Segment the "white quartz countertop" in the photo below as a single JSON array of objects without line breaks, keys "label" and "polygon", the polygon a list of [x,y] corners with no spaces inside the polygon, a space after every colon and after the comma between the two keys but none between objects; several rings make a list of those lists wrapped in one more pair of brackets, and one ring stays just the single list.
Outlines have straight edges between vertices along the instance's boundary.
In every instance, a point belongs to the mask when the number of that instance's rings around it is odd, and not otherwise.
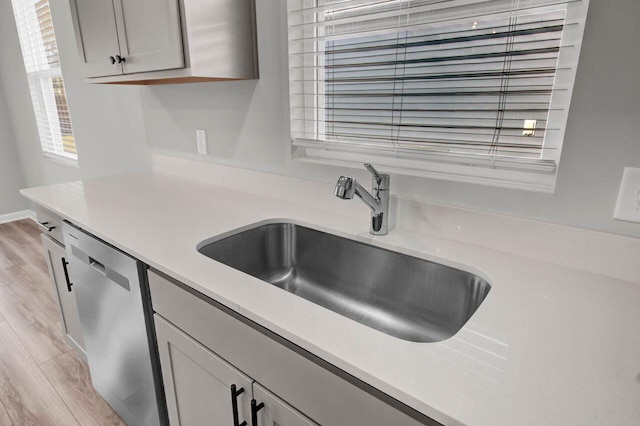
[{"label": "white quartz countertop", "polygon": [[[432,234],[397,228],[384,237],[372,237],[368,232],[368,209],[359,201],[344,202],[333,197],[331,185],[279,177],[282,184],[270,191],[258,191],[250,182],[235,177],[212,184],[158,172],[145,172],[22,190],[22,194],[153,267],[199,291],[441,423],[448,425],[496,426],[501,425],[640,425],[640,283],[618,279],[484,247],[480,240],[475,244],[463,243]],[[254,223],[284,219],[460,268],[487,278],[493,288],[470,321],[453,337],[440,343],[414,343],[391,337],[208,258],[195,251],[198,242]]]}]

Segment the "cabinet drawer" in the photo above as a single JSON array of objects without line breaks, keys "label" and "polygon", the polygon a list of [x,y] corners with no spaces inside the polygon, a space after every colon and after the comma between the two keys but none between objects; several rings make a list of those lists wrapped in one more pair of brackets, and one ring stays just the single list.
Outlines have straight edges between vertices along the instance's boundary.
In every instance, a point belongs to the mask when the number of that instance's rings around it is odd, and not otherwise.
[{"label": "cabinet drawer", "polygon": [[[154,310],[208,348],[229,362],[292,406],[322,425],[403,426],[424,424],[435,425],[439,424],[428,418],[320,359],[251,321],[187,287],[169,280],[153,271],[149,271],[150,291]],[[392,403],[403,410],[398,409],[388,403]]]},{"label": "cabinet drawer", "polygon": [[44,234],[48,235],[57,242],[64,246],[64,240],[62,230],[62,219],[61,217],[45,208],[38,205],[34,205],[34,210],[36,214],[37,221]]}]

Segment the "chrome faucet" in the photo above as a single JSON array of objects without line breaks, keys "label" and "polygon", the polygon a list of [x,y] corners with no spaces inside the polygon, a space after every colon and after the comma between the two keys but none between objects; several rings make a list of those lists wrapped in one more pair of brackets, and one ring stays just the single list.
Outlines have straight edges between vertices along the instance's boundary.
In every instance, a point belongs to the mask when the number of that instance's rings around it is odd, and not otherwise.
[{"label": "chrome faucet", "polygon": [[390,176],[386,174],[379,174],[375,168],[370,164],[364,164],[364,166],[373,176],[372,181],[373,185],[373,196],[353,178],[348,176],[341,176],[338,180],[334,192],[337,197],[345,200],[349,200],[353,198],[354,194],[360,197],[371,209],[371,214],[370,233],[374,235],[386,235],[388,231],[389,195]]}]

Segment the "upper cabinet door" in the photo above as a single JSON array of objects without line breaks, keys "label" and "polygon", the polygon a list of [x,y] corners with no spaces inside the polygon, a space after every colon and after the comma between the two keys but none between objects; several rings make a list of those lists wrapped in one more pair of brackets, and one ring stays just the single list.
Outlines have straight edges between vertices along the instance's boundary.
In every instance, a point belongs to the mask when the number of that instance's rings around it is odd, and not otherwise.
[{"label": "upper cabinet door", "polygon": [[84,77],[96,77],[118,75],[123,73],[122,65],[117,60],[118,55],[121,55],[118,43],[118,36],[112,0],[70,0],[72,16],[74,23],[75,34],[81,61],[83,62],[82,73]]},{"label": "upper cabinet door", "polygon": [[178,0],[113,0],[121,53],[123,60],[123,69],[125,74],[180,68],[185,67],[181,26],[180,12]]}]

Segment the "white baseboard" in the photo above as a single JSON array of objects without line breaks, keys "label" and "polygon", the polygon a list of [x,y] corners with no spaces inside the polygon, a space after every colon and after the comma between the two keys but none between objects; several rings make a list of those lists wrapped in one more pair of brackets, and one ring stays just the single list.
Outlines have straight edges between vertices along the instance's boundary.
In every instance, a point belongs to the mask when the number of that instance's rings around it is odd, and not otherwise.
[{"label": "white baseboard", "polygon": [[34,210],[24,210],[16,212],[0,215],[0,224],[2,224],[14,221],[25,219],[29,219],[36,220],[36,216]]}]

